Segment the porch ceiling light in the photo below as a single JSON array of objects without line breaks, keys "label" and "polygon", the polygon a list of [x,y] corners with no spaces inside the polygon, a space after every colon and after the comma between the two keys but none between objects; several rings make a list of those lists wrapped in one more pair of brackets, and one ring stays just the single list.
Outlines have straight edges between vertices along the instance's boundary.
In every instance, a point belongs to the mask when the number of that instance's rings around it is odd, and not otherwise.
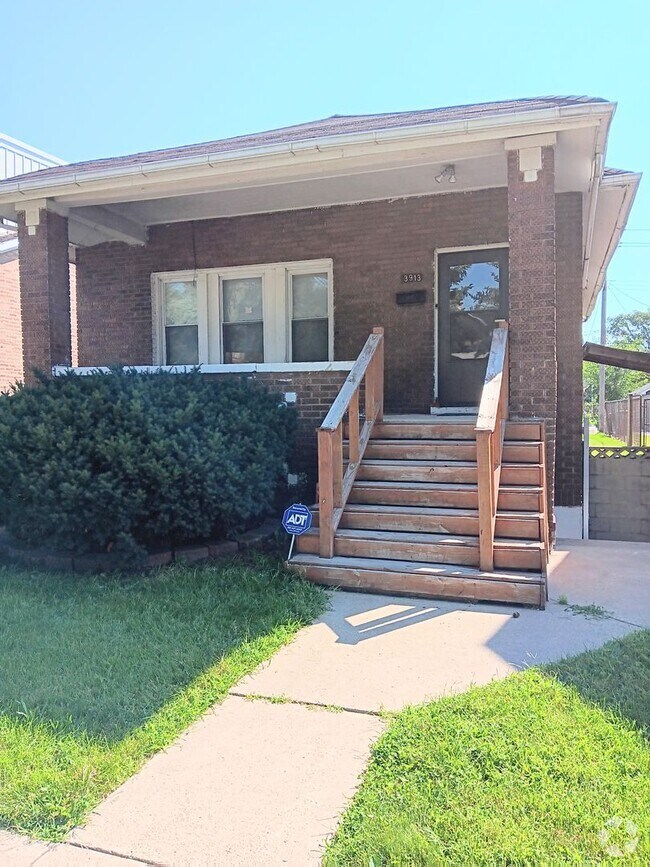
[{"label": "porch ceiling light", "polygon": [[446,178],[450,184],[456,183],[455,165],[446,165],[442,171],[439,175],[435,176],[435,181],[440,184]]}]

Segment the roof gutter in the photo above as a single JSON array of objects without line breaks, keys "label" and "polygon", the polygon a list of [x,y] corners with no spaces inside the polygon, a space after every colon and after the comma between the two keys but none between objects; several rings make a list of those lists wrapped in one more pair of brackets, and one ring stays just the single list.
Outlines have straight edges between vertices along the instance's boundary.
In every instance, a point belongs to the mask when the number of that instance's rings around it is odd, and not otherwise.
[{"label": "roof gutter", "polygon": [[55,196],[60,188],[68,186],[80,187],[107,180],[114,181],[113,188],[132,185],[135,177],[153,182],[152,176],[184,169],[209,169],[236,161],[249,161],[262,157],[291,157],[348,146],[391,144],[425,138],[440,138],[446,136],[458,139],[508,137],[517,126],[540,126],[547,130],[576,126],[576,120],[590,126],[606,119],[607,126],[615,108],[615,103],[588,103],[584,105],[559,107],[476,119],[424,124],[366,132],[327,136],[320,138],[241,149],[220,153],[209,153],[129,165],[108,166],[87,172],[77,172],[74,165],[47,179],[39,178],[37,172],[18,180],[0,182],[0,202],[13,203],[25,200]]},{"label": "roof gutter", "polygon": [[618,212],[616,222],[602,263],[592,289],[585,285],[585,294],[589,292],[587,304],[583,306],[583,319],[586,320],[592,314],[599,293],[604,282],[607,268],[617,247],[628,220],[639,186],[642,177],[641,173],[628,172],[628,173],[606,176],[601,179],[600,186],[604,188],[611,187],[624,187],[624,192]]}]

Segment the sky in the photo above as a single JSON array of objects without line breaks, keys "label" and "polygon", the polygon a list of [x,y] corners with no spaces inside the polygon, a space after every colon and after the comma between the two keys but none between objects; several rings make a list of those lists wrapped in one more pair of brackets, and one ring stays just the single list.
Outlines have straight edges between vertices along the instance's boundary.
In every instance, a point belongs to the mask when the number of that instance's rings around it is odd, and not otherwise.
[{"label": "sky", "polygon": [[[606,157],[609,166],[646,172],[626,232],[609,269],[608,314],[650,308],[650,186],[650,8],[648,0],[539,0],[530,4],[516,0],[373,0],[265,0],[127,0],[33,0],[2,4],[2,71],[0,75],[0,131],[71,162],[198,142],[274,128],[337,114],[381,113],[550,94],[601,96],[618,102]],[[599,337],[599,308],[584,327],[587,339]]]}]

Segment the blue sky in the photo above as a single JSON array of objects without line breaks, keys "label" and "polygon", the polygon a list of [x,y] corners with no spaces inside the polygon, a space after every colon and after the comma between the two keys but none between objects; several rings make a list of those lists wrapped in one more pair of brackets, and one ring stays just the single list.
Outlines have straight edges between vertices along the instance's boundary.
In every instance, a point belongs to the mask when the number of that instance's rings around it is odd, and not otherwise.
[{"label": "blue sky", "polygon": [[[173,0],[65,0],[33,0],[4,4],[0,101],[0,130],[71,161],[190,143],[287,125],[329,115],[395,111],[546,94],[590,94],[619,102],[609,142],[608,165],[646,172],[625,236],[610,269],[610,313],[650,307],[650,115],[650,3],[633,0],[606,3],[601,0],[548,0],[522,4],[521,0],[402,0],[398,2],[279,0]],[[598,323],[590,320],[585,329],[586,337],[597,337]]]}]

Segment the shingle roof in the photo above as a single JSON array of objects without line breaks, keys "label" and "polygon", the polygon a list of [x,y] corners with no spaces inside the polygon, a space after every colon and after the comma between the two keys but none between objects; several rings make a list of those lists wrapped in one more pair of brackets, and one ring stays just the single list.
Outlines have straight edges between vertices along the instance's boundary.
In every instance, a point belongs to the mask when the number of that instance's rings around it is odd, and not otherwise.
[{"label": "shingle roof", "polygon": [[[178,147],[81,162],[43,169],[30,175],[44,180],[72,172],[79,174],[109,168],[116,168],[174,159],[296,142],[329,136],[344,135],[458,120],[469,120],[556,108],[608,102],[602,99],[583,96],[548,96],[403,112],[366,115],[337,115],[327,118],[268,131]],[[18,176],[10,179],[14,182],[25,176]]]}]

